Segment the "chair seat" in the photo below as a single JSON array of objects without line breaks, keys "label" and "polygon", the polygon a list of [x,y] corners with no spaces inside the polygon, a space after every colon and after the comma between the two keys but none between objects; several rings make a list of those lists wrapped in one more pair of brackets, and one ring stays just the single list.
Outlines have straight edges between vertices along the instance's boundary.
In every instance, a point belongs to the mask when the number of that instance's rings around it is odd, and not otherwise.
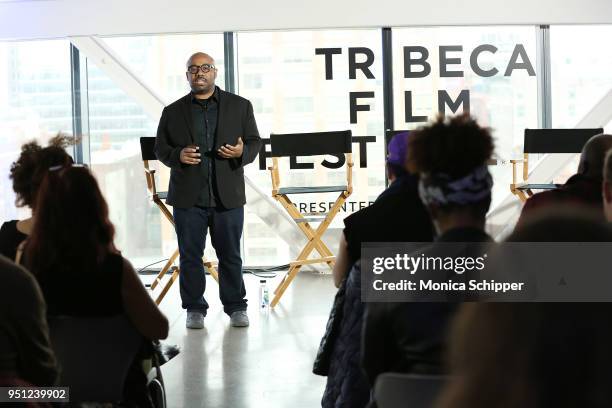
[{"label": "chair seat", "polygon": [[516,189],[519,190],[523,191],[528,190],[554,190],[561,186],[558,184],[540,184],[536,183],[534,184],[522,184],[517,186]]},{"label": "chair seat", "polygon": [[280,188],[278,191],[279,194],[295,194],[314,193],[337,192],[347,191],[348,186],[344,185],[339,186],[330,186],[308,187],[288,187]]},{"label": "chair seat", "polygon": [[157,192],[157,196],[161,199],[163,200],[167,199],[167,192],[165,191],[163,192]]}]

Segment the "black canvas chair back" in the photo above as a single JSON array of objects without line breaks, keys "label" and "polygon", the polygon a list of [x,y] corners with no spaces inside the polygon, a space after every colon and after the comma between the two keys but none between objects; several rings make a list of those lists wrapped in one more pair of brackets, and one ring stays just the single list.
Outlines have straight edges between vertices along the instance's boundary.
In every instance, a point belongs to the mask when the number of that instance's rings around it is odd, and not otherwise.
[{"label": "black canvas chair back", "polygon": [[[174,226],[174,220],[173,215],[165,202],[167,195],[167,191],[158,191],[156,179],[156,170],[151,168],[151,161],[158,161],[155,151],[155,137],[140,137],[141,154],[148,190],[152,201],[159,209],[164,217]],[[172,271],[171,277],[167,279],[155,301],[159,305],[172,285],[178,277],[180,271],[178,267],[172,267],[179,254],[178,247],[167,261],[154,280],[151,285],[151,290],[155,290],[157,286],[161,284],[167,272]],[[214,263],[203,259],[204,265],[214,279],[218,281],[218,275]]]},{"label": "black canvas chair back", "polygon": [[595,135],[603,133],[603,128],[592,128],[590,129],[525,129],[524,138],[524,153],[529,154],[564,153],[580,153],[588,140]]},{"label": "black canvas chair back", "polygon": [[[286,134],[272,134],[270,137],[272,165],[269,169],[271,173],[272,187],[272,197],[277,200],[292,218],[307,239],[307,243],[300,252],[295,261],[291,262],[289,270],[275,291],[275,295],[271,303],[272,307],[276,306],[288,286],[304,264],[325,263],[332,269],[336,258],[322,240],[322,236],[342,207],[345,201],[352,192],[352,135],[350,130],[340,131]],[[313,185],[307,186],[281,187],[281,174],[279,170],[279,158],[286,157],[313,156],[316,155],[334,155],[340,157],[344,154],[346,170],[346,184],[338,185]],[[328,212],[307,212],[301,213],[288,195],[311,194],[326,194],[331,193],[339,194]],[[320,257],[313,259],[308,258],[313,251],[319,252]],[[319,224],[316,229],[311,226],[310,222]]]},{"label": "black canvas chair back", "polygon": [[154,151],[155,141],[155,137],[141,137],[140,140],[141,151],[142,161],[146,160],[150,161],[154,160],[158,160],[156,156]]},{"label": "black canvas chair back", "polygon": [[[512,167],[512,182],[510,186],[511,192],[519,197],[520,200],[524,202],[534,194],[533,190],[552,190],[558,188],[558,184],[548,183],[527,183],[529,176],[529,154],[575,154],[580,153],[588,140],[595,135],[603,133],[603,128],[584,128],[580,129],[525,129],[524,136],[524,154],[522,160],[510,160]],[[522,164],[522,182],[517,182],[517,165]]]},{"label": "black canvas chair back", "polygon": [[383,373],[378,376],[374,390],[374,397],[378,408],[433,408],[438,397],[448,378],[441,376],[418,375],[395,373]]},{"label": "black canvas chair back", "polygon": [[351,153],[352,149],[351,136],[351,130],[339,131],[308,133],[280,134],[271,134],[270,138],[271,146],[271,157],[307,156],[322,155],[327,155]]},{"label": "black canvas chair back", "polygon": [[57,317],[49,319],[50,336],[53,349],[61,367],[59,386],[66,386],[70,388],[70,402],[117,402],[121,400],[125,381],[129,369],[144,340],[124,314],[112,317],[95,318]]}]

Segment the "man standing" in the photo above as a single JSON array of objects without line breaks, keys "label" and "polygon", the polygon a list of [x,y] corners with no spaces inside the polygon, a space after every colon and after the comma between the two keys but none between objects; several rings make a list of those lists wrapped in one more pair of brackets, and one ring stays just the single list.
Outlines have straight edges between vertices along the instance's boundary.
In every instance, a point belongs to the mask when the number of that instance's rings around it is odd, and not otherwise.
[{"label": "man standing", "polygon": [[252,104],[244,98],[222,90],[215,85],[217,70],[213,58],[206,54],[198,52],[192,55],[187,62],[186,76],[191,88],[190,93],[164,108],[159,123],[155,146],[155,152],[159,160],[171,169],[167,203],[172,205],[180,256],[180,291],[183,308],[187,310],[186,327],[194,329],[203,328],[208,305],[204,298],[205,276],[202,260],[207,231],[210,227],[211,240],[219,261],[219,291],[224,310],[230,317],[231,325],[235,327],[249,326],[245,287],[242,275],[242,261],[240,253],[240,239],[242,234],[244,218],[245,191],[243,167],[254,160],[260,149],[261,143],[253,112]]}]

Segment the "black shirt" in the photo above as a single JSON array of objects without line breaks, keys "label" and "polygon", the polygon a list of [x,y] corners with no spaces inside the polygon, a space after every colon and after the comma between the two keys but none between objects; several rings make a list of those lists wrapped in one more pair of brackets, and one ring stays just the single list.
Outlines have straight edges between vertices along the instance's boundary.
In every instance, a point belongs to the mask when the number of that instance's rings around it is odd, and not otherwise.
[{"label": "black shirt", "polygon": [[[97,267],[86,270],[76,270],[62,267],[54,269],[52,274],[48,271],[36,276],[47,305],[47,315],[52,316],[61,316],[94,317],[113,316],[124,313],[124,307],[122,295],[122,286],[124,262],[123,257],[119,254],[109,253]],[[24,258],[24,265],[28,267],[28,261]]]},{"label": "black shirt", "polygon": [[[387,302],[385,303],[369,303],[364,322],[362,363],[371,385],[375,384],[378,375],[389,371],[393,372],[438,375],[447,373],[446,357],[450,324],[461,304],[453,302]],[[492,238],[481,229],[466,227],[450,229],[434,241],[444,243],[459,242],[493,243]]]},{"label": "black shirt", "polygon": [[205,207],[212,207],[216,206],[218,200],[214,183],[214,162],[213,158],[216,152],[214,151],[218,117],[219,88],[215,88],[213,95],[207,99],[197,99],[192,93],[192,116],[195,142],[199,147],[201,161],[199,164],[202,183],[196,206]]},{"label": "black shirt", "polygon": [[8,221],[2,224],[0,228],[0,254],[1,254],[12,260],[15,260],[16,252],[19,244],[27,238],[27,235],[21,232],[17,228],[17,220],[11,220],[13,221]]},{"label": "black shirt", "polygon": [[431,242],[433,238],[433,225],[429,215],[418,195],[418,177],[410,175],[406,175],[397,179],[379,196],[373,204],[346,217],[344,221],[345,226],[344,233],[347,244],[348,253],[351,265],[361,257],[361,244],[365,242]]}]

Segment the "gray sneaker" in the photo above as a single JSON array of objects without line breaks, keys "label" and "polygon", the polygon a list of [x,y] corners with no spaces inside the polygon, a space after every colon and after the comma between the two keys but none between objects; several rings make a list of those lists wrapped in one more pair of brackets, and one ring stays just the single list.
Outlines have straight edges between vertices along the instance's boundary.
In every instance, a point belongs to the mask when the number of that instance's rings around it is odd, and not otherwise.
[{"label": "gray sneaker", "polygon": [[195,311],[188,311],[187,314],[186,323],[186,327],[189,329],[203,329],[204,327],[204,316],[201,312]]},{"label": "gray sneaker", "polygon": [[231,314],[230,318],[230,322],[231,326],[236,327],[245,327],[249,326],[249,319],[247,314],[245,310],[240,310],[242,311],[236,311]]}]

